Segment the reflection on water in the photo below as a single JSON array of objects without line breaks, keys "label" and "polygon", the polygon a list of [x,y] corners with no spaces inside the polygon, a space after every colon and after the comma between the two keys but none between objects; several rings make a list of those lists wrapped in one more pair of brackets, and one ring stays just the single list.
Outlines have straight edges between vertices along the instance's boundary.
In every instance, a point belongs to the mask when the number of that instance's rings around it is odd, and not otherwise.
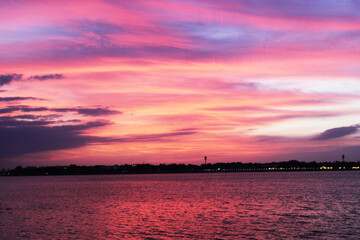
[{"label": "reflection on water", "polygon": [[243,238],[262,239],[308,238],[313,239],[357,239],[360,235],[360,172],[283,172],[279,173],[236,173],[188,174],[89,176],[0,177],[0,239],[16,239],[20,238],[43,239],[165,239],[171,238],[186,239],[239,239]]}]

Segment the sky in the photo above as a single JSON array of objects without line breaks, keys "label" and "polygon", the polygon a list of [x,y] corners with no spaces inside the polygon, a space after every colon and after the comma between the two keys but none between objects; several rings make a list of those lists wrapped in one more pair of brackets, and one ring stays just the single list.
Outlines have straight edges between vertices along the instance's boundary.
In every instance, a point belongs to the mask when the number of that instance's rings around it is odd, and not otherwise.
[{"label": "sky", "polygon": [[3,0],[0,4],[0,169],[21,166],[78,165],[150,164],[167,163],[202,164],[205,154],[209,163],[222,162],[268,162],[294,159],[302,161],[337,161],[344,153],[346,161],[360,161],[360,0],[264,0],[260,1],[230,0],[144,0],[120,1],[110,0],[49,1]]}]

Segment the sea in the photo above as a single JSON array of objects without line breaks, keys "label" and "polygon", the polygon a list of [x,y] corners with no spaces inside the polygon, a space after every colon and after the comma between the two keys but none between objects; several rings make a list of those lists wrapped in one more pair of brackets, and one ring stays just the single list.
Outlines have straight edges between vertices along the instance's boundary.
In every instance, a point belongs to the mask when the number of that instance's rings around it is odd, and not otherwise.
[{"label": "sea", "polygon": [[223,173],[161,174],[135,175],[96,175],[0,177],[0,239],[161,239],[343,239],[360,239],[360,171],[323,171],[319,172],[269,172]]}]

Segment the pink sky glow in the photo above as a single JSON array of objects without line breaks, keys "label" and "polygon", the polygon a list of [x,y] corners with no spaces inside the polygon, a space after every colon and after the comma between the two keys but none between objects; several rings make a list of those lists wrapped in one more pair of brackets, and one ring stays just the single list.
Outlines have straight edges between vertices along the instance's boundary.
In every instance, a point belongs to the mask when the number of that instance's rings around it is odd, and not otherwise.
[{"label": "pink sky glow", "polygon": [[359,161],[360,151],[360,2],[356,0],[320,0],[316,1],[290,0],[239,1],[191,0],[181,1],[171,0],[95,1],[17,1],[0,1],[0,167],[79,164],[77,165],[157,163],[203,163],[203,156],[208,155],[208,163],[223,162],[265,162],[295,159],[303,161],[330,161],[341,160],[341,154],[346,154],[346,160]]}]

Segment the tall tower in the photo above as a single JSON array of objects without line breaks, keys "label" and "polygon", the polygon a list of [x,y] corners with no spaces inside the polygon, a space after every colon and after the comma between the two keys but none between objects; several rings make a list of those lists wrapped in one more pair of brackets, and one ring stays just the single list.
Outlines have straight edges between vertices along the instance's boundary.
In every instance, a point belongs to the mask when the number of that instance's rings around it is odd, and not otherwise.
[{"label": "tall tower", "polygon": [[206,167],[207,156],[204,156],[205,165]]},{"label": "tall tower", "polygon": [[342,160],[345,161],[345,156],[346,155],[342,154]]}]

